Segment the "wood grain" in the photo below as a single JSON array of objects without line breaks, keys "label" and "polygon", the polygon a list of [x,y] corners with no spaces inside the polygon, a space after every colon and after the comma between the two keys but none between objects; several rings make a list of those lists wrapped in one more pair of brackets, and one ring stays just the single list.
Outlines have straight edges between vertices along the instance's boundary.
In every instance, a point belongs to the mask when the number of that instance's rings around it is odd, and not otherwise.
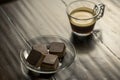
[{"label": "wood grain", "polygon": [[[21,0],[13,3],[2,5],[0,9],[0,38],[1,36],[0,45],[0,53],[1,61],[0,68],[1,80],[24,80],[24,78],[20,68],[20,64],[19,53],[21,49],[21,48],[26,47],[26,45],[23,39],[22,39],[17,32],[23,33],[22,34],[26,40],[29,40],[36,37],[43,35],[58,35],[63,37],[69,40],[74,44],[76,51],[76,58],[74,62],[70,67],[65,70],[58,73],[55,76],[57,80],[119,80],[120,78],[120,60],[119,62],[120,53],[119,55],[120,49],[120,36],[119,38],[120,32],[120,27],[119,29],[120,23],[119,19],[120,15],[119,10],[120,10],[119,6],[120,6],[119,2],[120,2],[119,0],[111,1],[113,0],[102,0],[102,1],[106,6],[104,17],[99,20],[95,26],[95,34],[89,36],[84,38],[83,37],[79,37],[71,33],[71,29],[68,18],[66,14],[66,8],[63,3],[59,0]],[[18,31],[15,30],[17,29]]]}]

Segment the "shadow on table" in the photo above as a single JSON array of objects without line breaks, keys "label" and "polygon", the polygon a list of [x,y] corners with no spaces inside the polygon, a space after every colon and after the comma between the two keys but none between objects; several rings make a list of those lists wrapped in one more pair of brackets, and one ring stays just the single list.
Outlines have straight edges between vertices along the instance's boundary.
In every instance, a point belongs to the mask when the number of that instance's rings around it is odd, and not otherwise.
[{"label": "shadow on table", "polygon": [[94,32],[90,35],[85,37],[82,36],[79,36],[73,33],[71,33],[71,38],[70,39],[74,46],[75,46],[76,50],[76,51],[81,52],[78,54],[86,53],[86,54],[95,49],[96,41],[101,40],[102,40],[102,34],[100,30],[97,30],[93,31]]},{"label": "shadow on table", "polygon": [[34,73],[30,71],[29,71],[27,75],[30,77],[28,78],[27,76],[25,80],[55,80],[54,74],[40,74]]},{"label": "shadow on table", "polygon": [[18,0],[0,0],[0,5],[1,5],[5,4],[10,3]]}]

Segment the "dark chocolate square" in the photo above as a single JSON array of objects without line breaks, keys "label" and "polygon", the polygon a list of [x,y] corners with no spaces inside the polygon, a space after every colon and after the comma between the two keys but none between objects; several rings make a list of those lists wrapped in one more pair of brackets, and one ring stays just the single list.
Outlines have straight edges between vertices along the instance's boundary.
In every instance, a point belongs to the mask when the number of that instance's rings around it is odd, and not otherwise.
[{"label": "dark chocolate square", "polygon": [[34,46],[33,44],[32,49],[27,59],[27,62],[32,65],[36,67],[39,67],[40,66],[43,59],[44,59],[46,53],[47,54],[48,53],[47,48],[46,49],[45,45],[39,44],[35,45]]},{"label": "dark chocolate square", "polygon": [[60,58],[62,58],[65,54],[65,48],[66,48],[64,43],[60,42],[52,42],[51,44],[50,42],[49,53],[52,54],[56,55]]},{"label": "dark chocolate square", "polygon": [[59,64],[58,56],[56,55],[55,55],[50,54],[46,55],[42,62],[41,66],[41,70],[47,71],[56,70]]},{"label": "dark chocolate square", "polygon": [[47,46],[44,44],[37,44],[33,46],[33,50],[34,50],[38,51],[44,54],[48,54]]}]

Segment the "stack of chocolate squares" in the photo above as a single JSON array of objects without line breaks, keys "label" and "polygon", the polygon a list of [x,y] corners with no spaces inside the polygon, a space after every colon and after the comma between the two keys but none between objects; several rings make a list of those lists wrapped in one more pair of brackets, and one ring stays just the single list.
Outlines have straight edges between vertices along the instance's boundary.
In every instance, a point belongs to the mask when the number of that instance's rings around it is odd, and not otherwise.
[{"label": "stack of chocolate squares", "polygon": [[50,42],[48,49],[46,45],[47,44],[37,44],[32,46],[32,49],[28,57],[27,58],[27,62],[31,65],[37,68],[39,68],[44,71],[52,71],[57,70],[58,67],[61,59],[63,58],[65,54],[65,50],[66,48],[64,43],[58,42],[52,42],[51,44]]}]

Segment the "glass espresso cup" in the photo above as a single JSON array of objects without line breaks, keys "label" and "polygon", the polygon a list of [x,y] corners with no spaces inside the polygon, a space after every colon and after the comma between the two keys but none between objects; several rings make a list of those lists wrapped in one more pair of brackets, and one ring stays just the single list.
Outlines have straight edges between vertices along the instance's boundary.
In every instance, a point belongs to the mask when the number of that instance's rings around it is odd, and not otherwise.
[{"label": "glass espresso cup", "polygon": [[66,9],[68,17],[69,17],[69,19],[73,33],[77,34],[75,35],[83,36],[87,36],[91,34],[94,28],[96,21],[98,20],[103,16],[105,5],[101,3],[100,4],[96,4],[93,2],[85,0],[77,0],[79,1],[75,1],[71,2],[68,6],[67,4],[67,9]]}]

